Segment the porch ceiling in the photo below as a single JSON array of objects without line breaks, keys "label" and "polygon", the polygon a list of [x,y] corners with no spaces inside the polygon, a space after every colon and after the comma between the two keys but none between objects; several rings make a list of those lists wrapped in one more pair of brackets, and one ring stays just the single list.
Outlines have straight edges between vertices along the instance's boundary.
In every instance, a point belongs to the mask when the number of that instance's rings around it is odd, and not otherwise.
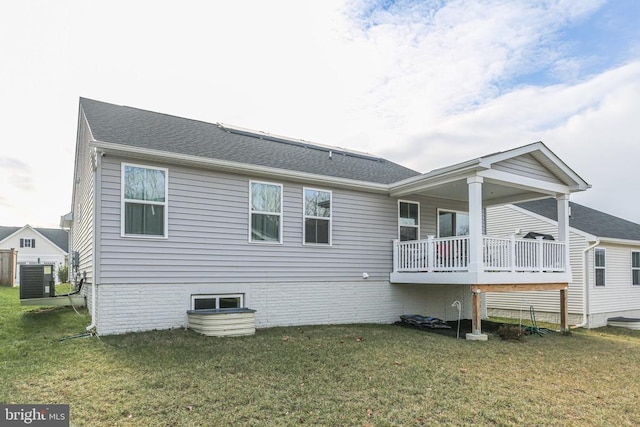
[{"label": "porch ceiling", "polygon": [[[482,191],[483,205],[487,206],[510,203],[550,197],[554,195],[548,192],[538,192],[488,180],[484,181]],[[469,197],[468,193],[467,176],[456,180],[444,183],[431,187],[418,190],[411,194],[451,200],[468,202]]]}]

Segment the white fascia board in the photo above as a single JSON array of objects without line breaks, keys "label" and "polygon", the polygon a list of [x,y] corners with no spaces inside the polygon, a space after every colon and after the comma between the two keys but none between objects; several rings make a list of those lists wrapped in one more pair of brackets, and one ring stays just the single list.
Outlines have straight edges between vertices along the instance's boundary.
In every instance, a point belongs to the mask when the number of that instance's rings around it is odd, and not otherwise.
[{"label": "white fascia board", "polygon": [[406,195],[424,190],[477,175],[478,171],[478,162],[474,161],[463,167],[457,165],[456,167],[441,169],[394,183],[389,186],[390,196],[395,197],[401,197]]},{"label": "white fascia board", "polygon": [[547,147],[541,141],[539,151],[544,154],[548,158],[566,175],[574,182],[576,183],[574,191],[583,191],[587,190],[592,187],[574,171],[561,159]]},{"label": "white fascia board", "polygon": [[533,152],[539,150],[543,147],[546,148],[542,142],[536,142],[530,144],[489,155],[481,158],[480,161],[484,164],[489,166],[492,164]]},{"label": "white fascia board", "polygon": [[276,168],[222,160],[149,149],[93,140],[89,144],[104,151],[105,154],[113,153],[124,156],[131,155],[147,160],[153,160],[171,164],[176,163],[203,167],[235,173],[289,180],[311,182],[331,186],[354,189],[370,192],[388,194],[389,185],[347,179]]},{"label": "white fascia board", "polygon": [[598,239],[601,243],[605,243],[622,245],[633,246],[640,246],[640,241],[636,240],[631,240],[616,238],[615,238],[602,237]]},{"label": "white fascia board", "polygon": [[75,204],[76,192],[76,188],[79,177],[77,175],[79,170],[78,165],[81,160],[79,155],[81,142],[80,137],[81,122],[83,122],[87,129],[89,134],[90,140],[93,140],[93,133],[91,129],[85,114],[80,103],[79,107],[78,118],[78,123],[76,141],[74,160],[74,169],[72,189],[71,212],[73,212]]},{"label": "white fascia board", "polygon": [[486,170],[478,172],[478,176],[501,183],[506,183],[511,186],[525,190],[548,194],[552,196],[559,194],[569,194],[575,190],[572,191],[572,187],[564,185],[526,177],[506,172],[495,170]]},{"label": "white fascia board", "polygon": [[[517,211],[530,216],[534,218],[544,222],[550,225],[557,227],[558,222],[542,215],[533,212],[515,205],[510,205],[509,207]],[[598,240],[598,237],[590,233],[588,233],[570,226],[569,228],[570,232],[572,232],[583,237],[588,241],[594,241]]]},{"label": "white fascia board", "polygon": [[538,152],[542,153],[547,158],[572,181],[576,184],[570,187],[575,191],[584,191],[592,187],[584,180],[543,143],[539,141],[534,143],[503,152],[488,156],[481,159],[481,163],[489,168],[493,164],[512,158],[527,154]]}]

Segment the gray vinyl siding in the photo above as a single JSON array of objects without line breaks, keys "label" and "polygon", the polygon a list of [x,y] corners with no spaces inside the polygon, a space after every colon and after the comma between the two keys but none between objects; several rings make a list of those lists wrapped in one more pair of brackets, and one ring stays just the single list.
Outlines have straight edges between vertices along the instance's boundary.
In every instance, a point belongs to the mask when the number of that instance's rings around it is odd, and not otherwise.
[{"label": "gray vinyl siding", "polygon": [[74,205],[72,206],[73,216],[73,221],[70,233],[70,239],[71,243],[70,252],[79,251],[79,274],[86,274],[86,283],[93,283],[93,240],[94,218],[94,172],[92,168],[87,142],[92,138],[90,132],[86,125],[84,115],[80,113],[76,161],[76,173],[73,194]]},{"label": "gray vinyl siding", "polygon": [[330,188],[333,194],[332,207],[332,247],[302,245],[302,184],[272,180],[268,182],[283,184],[283,244],[248,243],[249,204],[249,180],[261,178],[142,162],[132,162],[150,166],[168,167],[169,200],[168,205],[168,239],[124,238],[120,236],[120,202],[121,159],[109,156],[102,159],[101,276],[101,284],[150,283],[218,283],[269,282],[334,282],[362,280],[362,273],[367,272],[371,280],[387,280],[392,267],[392,240],[397,238],[397,200],[387,196]]},{"label": "gray vinyl siding", "polygon": [[631,251],[640,250],[639,246],[616,245],[603,243],[597,247],[605,249],[605,287],[595,286],[595,268],[594,249],[590,250],[588,256],[588,268],[590,292],[590,311],[594,314],[600,313],[617,312],[628,310],[640,310],[640,286],[633,286],[631,272]]},{"label": "gray vinyl siding", "polygon": [[[507,205],[508,206],[492,207],[487,209],[487,234],[496,237],[507,237],[517,229],[520,229],[523,235],[530,231],[554,235],[557,240],[558,232],[557,225],[547,222]],[[492,309],[519,310],[523,304],[528,311],[529,305],[533,305],[536,311],[551,312],[559,312],[559,291],[536,291],[535,292],[487,293],[487,308]],[[568,298],[568,313],[583,313],[583,263],[582,254],[586,246],[586,239],[581,235],[570,231],[570,262],[572,273],[572,280],[569,285]]]},{"label": "gray vinyl siding", "polygon": [[512,173],[518,175],[555,183],[563,183],[554,174],[531,155],[531,154],[527,154],[499,162],[492,166],[495,170]]},{"label": "gray vinyl siding", "polygon": [[[305,184],[273,180],[266,181],[283,184],[283,244],[249,243],[249,181],[261,178],[123,159],[107,156],[102,158],[102,211],[100,237],[101,261],[101,284],[147,283],[239,283],[259,281],[264,282],[342,282],[360,279],[365,271],[371,280],[388,280],[392,265],[392,240],[398,238],[398,200],[384,195],[310,185],[312,187],[332,191],[332,246],[303,245],[302,195]],[[168,239],[121,238],[121,163],[129,163],[168,168]],[[467,204],[427,198],[406,199],[420,202],[420,236],[436,235],[437,209],[467,211]]]}]

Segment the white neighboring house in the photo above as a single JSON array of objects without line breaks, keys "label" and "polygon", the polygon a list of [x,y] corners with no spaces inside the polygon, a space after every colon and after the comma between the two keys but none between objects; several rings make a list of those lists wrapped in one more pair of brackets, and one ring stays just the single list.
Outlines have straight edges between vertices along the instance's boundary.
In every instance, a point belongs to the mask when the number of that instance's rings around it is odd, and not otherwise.
[{"label": "white neighboring house", "polygon": [[17,252],[17,261],[18,265],[16,283],[20,282],[20,266],[26,264],[49,264],[54,265],[54,276],[57,284],[58,281],[57,274],[58,268],[65,265],[67,261],[69,236],[67,230],[48,228],[35,228],[28,225],[21,227],[14,227],[0,226],[0,249],[9,249],[14,248]]},{"label": "white neighboring house", "polygon": [[[605,327],[608,318],[621,316],[633,318],[640,317],[640,225],[576,203],[571,202],[569,222],[570,228],[570,262],[573,278],[569,285],[568,299],[569,322],[590,328]],[[550,234],[557,240],[556,201],[552,199],[545,199],[487,209],[486,226],[487,234],[507,236],[516,233],[522,236],[530,232]],[[521,292],[515,293],[487,293],[487,306],[489,315],[519,316],[521,309],[526,311],[526,318],[529,318],[529,307],[533,304],[537,320],[559,321],[559,309],[556,295],[545,292]]]}]

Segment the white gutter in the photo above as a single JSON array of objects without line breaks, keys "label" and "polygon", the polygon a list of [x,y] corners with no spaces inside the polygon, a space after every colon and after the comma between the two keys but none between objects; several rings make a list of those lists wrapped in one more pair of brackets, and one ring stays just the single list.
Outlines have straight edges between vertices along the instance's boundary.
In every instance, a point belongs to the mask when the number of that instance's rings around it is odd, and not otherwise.
[{"label": "white gutter", "polygon": [[99,246],[97,241],[99,234],[100,225],[98,212],[100,212],[100,206],[98,201],[101,199],[99,196],[101,176],[101,162],[102,152],[96,149],[89,155],[92,157],[92,164],[94,171],[94,183],[93,195],[94,203],[93,216],[92,261],[92,285],[91,283],[92,293],[91,322],[86,328],[88,332],[96,327],[97,286],[97,281],[99,280],[97,264],[98,254],[97,249]]},{"label": "white gutter", "polygon": [[600,244],[600,239],[597,237],[595,243],[584,249],[583,252],[582,262],[583,264],[583,319],[581,323],[572,327],[575,328],[585,327],[588,323],[589,295],[589,291],[588,280],[589,275],[587,269],[587,253]]},{"label": "white gutter", "polygon": [[354,180],[345,178],[334,177],[310,173],[242,163],[238,162],[207,158],[197,156],[129,146],[95,140],[90,140],[89,146],[103,151],[106,153],[123,154],[173,163],[179,163],[217,169],[233,173],[242,173],[256,175],[311,182],[376,193],[388,194],[390,185],[386,184]]}]

